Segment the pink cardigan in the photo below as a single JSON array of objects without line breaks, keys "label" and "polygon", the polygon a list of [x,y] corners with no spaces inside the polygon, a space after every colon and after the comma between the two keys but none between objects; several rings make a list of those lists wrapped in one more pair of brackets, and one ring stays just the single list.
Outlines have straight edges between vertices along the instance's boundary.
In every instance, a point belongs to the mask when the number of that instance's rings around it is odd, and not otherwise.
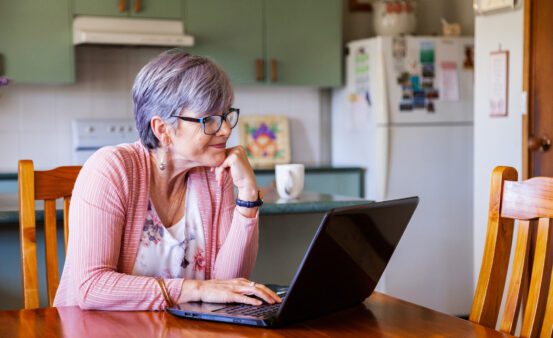
[{"label": "pink cardigan", "polygon": [[[165,308],[166,303],[154,278],[130,275],[135,262],[149,199],[150,165],[149,151],[138,142],[100,149],[84,165],[77,179],[73,192],[69,217],[70,222],[69,241],[64,269],[54,302],[54,306],[78,306],[84,309],[127,310],[156,310]],[[258,247],[258,215],[253,218],[245,217],[235,210],[233,185],[229,174],[222,189],[218,187],[214,175],[205,166],[189,171],[189,189],[194,189],[201,200],[198,204],[204,228],[206,244],[206,279],[226,279],[249,276],[254,266]],[[177,300],[181,292],[183,279],[165,279],[172,300]]]}]

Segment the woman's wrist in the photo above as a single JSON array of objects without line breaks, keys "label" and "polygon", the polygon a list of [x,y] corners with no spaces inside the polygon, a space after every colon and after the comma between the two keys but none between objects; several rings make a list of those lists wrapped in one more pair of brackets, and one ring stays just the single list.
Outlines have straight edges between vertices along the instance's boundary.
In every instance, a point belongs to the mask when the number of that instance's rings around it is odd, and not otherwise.
[{"label": "woman's wrist", "polygon": [[[250,186],[246,188],[239,188],[237,198],[242,201],[250,202],[254,202],[258,200],[259,196],[259,191],[255,185],[254,186]],[[243,216],[248,218],[252,218],[256,216],[258,211],[258,207],[246,207],[237,205],[236,208],[239,213]]]},{"label": "woman's wrist", "polygon": [[182,288],[177,304],[191,302],[196,301],[200,301],[201,299],[200,291],[201,287],[201,282],[203,281],[197,280],[183,280]]},{"label": "woman's wrist", "polygon": [[253,185],[255,186],[251,186],[243,188],[239,188],[238,191],[238,199],[245,201],[256,201],[258,198],[258,190],[257,186]]}]

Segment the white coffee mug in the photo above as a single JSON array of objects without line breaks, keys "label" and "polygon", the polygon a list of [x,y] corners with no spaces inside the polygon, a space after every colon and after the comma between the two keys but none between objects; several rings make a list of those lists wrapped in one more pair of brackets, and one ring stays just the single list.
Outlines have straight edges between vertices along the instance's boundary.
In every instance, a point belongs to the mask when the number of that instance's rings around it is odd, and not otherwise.
[{"label": "white coffee mug", "polygon": [[293,199],[298,198],[301,194],[303,190],[304,184],[304,173],[305,169],[303,164],[281,164],[275,166],[276,185],[279,196],[284,199]]}]

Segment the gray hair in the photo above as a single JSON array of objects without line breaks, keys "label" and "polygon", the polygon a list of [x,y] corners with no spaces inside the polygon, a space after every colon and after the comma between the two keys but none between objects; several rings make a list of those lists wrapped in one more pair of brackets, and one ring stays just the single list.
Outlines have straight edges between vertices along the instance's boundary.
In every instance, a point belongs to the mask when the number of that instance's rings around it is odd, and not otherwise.
[{"label": "gray hair", "polygon": [[179,49],[173,49],[162,53],[143,67],[136,77],[132,90],[136,126],[142,143],[150,150],[159,147],[160,143],[150,127],[150,122],[153,116],[158,115],[168,124],[176,126],[178,119],[169,117],[173,115],[177,115],[184,109],[189,110],[199,116],[209,113],[221,112],[230,108],[234,98],[234,93],[226,73],[212,61],[205,57],[191,55]]}]

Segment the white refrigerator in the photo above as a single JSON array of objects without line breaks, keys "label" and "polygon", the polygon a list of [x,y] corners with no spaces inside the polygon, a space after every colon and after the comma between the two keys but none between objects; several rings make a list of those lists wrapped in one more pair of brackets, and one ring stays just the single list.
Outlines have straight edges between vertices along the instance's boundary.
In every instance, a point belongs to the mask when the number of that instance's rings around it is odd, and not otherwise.
[{"label": "white refrigerator", "polygon": [[472,297],[473,270],[472,247],[473,70],[473,38],[403,37],[377,37],[349,43],[346,64],[346,87],[332,91],[332,161],[334,166],[360,166],[366,169],[366,198],[376,200],[392,199],[416,195],[420,197],[420,204],[378,286],[379,290],[433,309],[455,315],[469,314]]}]

